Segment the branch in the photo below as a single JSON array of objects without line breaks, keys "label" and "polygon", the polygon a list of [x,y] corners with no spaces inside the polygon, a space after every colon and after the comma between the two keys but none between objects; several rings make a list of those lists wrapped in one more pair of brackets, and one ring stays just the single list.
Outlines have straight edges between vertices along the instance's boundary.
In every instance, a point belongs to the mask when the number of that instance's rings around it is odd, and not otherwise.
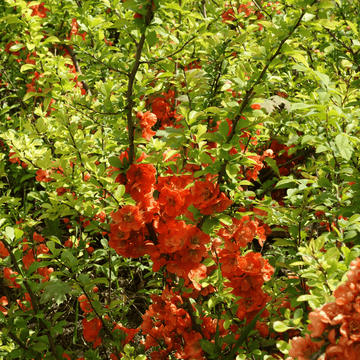
[{"label": "branch", "polygon": [[77,44],[74,44],[80,51],[91,57],[96,61],[107,67],[109,69],[119,73],[123,75],[128,76],[128,74],[123,71],[122,71],[118,69],[114,68],[111,66],[105,63],[104,62],[93,55],[86,51],[81,49],[80,48]]},{"label": "branch", "polygon": [[[87,108],[87,109],[92,111],[96,113],[96,114],[103,115],[118,115],[122,113],[122,111],[112,112],[100,112],[96,110],[91,108],[86,105],[78,103],[74,103],[77,105]],[[77,107],[75,107],[69,104],[71,106],[77,110],[79,110],[75,108]],[[101,126],[105,126],[100,124],[99,124]]]},{"label": "branch", "polygon": [[[134,100],[132,99],[133,93],[133,88],[135,77],[140,65],[140,59],[142,51],[145,41],[145,30],[141,37],[139,43],[137,44],[137,48],[134,66],[129,77],[127,92],[126,94],[128,106],[127,107],[128,112],[127,115],[128,133],[129,143],[130,141],[129,150],[129,165],[133,164],[135,148],[134,147],[134,126],[132,116],[132,112],[134,104]],[[149,25],[153,17],[153,10],[154,0],[153,0],[147,4],[147,12],[145,20],[145,28]]]},{"label": "branch", "polygon": [[18,90],[12,82],[8,75],[7,74],[6,70],[4,69],[3,68],[2,72],[6,77],[8,81],[12,86],[13,87],[16,94],[20,101],[22,108],[26,109],[27,107],[27,106],[24,102],[22,98],[18,93],[19,90]]},{"label": "branch", "polygon": [[182,51],[186,46],[187,45],[197,37],[195,35],[190,38],[190,39],[185,42],[183,46],[173,53],[170,54],[165,57],[159,58],[154,61],[141,61],[140,64],[154,64],[161,61],[165,60],[174,56],[178,53]]},{"label": "branch", "polygon": [[[280,43],[275,53],[270,58],[257,79],[253,84],[246,92],[244,98],[242,102],[239,110],[239,114],[235,117],[230,135],[228,137],[226,142],[229,143],[235,134],[237,125],[241,117],[242,112],[248,104],[250,100],[253,96],[253,91],[255,86],[259,84],[266,73],[269,67],[273,61],[279,54],[283,45],[292,35],[295,31],[300,25],[302,19],[306,12],[305,8],[301,14],[301,15],[291,31]],[[221,169],[219,173],[217,184],[220,184],[225,173],[226,162],[224,162]],[[312,5],[318,0],[316,0],[310,5]]]},{"label": "branch", "polygon": [[[71,57],[76,70],[76,71],[82,75],[81,69],[78,62],[77,58],[73,50],[70,46],[66,45],[65,46],[69,53]],[[90,96],[91,94],[90,89],[86,81],[84,80],[82,81],[81,81],[86,91]]]}]

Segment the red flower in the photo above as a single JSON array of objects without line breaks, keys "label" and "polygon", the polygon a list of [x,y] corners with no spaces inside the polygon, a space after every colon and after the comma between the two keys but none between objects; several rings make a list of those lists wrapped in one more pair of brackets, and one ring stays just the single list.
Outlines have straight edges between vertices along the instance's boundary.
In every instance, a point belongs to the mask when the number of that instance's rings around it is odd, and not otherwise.
[{"label": "red flower", "polygon": [[359,313],[355,313],[350,316],[346,316],[343,320],[341,325],[340,332],[343,336],[348,338],[354,341],[360,341],[360,315]]},{"label": "red flower", "polygon": [[201,231],[200,229],[195,226],[193,226],[188,230],[187,234],[188,240],[188,246],[193,249],[194,249],[199,245],[205,245],[209,243],[210,241],[210,236]]},{"label": "red flower", "polygon": [[261,109],[261,105],[259,104],[252,104],[251,107],[254,111],[255,110]]},{"label": "red flower", "polygon": [[164,98],[160,97],[156,97],[152,104],[152,108],[153,112],[157,117],[161,121],[166,119],[169,117],[171,110],[171,108]]},{"label": "red flower", "polygon": [[51,180],[50,175],[48,171],[43,171],[45,170],[38,169],[36,173],[37,177],[36,175],[36,180],[39,181],[50,182]]},{"label": "red flower", "polygon": [[85,340],[89,342],[95,341],[98,337],[99,331],[100,331],[102,327],[102,323],[100,319],[96,318],[93,319],[89,321],[85,318],[82,320],[83,330],[83,335]]},{"label": "red flower", "polygon": [[[23,311],[27,311],[34,308],[33,307],[31,301],[30,295],[27,293],[25,293],[24,296],[23,300],[21,302],[18,298],[17,301],[17,302],[19,306]],[[23,303],[26,302],[30,303],[30,307],[26,307],[28,306]]]},{"label": "red flower", "polygon": [[83,313],[91,313],[93,310],[91,305],[86,295],[82,295],[78,297],[78,301],[79,301],[81,309],[85,312]]},{"label": "red flower", "polygon": [[151,127],[155,125],[157,121],[157,116],[149,111],[148,111],[144,113],[140,112],[138,112],[137,117],[140,121],[140,125],[142,129],[149,127]]},{"label": "red flower", "polygon": [[170,189],[166,187],[164,187],[161,191],[159,198],[159,204],[163,206],[164,206],[164,210],[167,215],[171,217],[175,217],[175,216],[179,215],[179,210],[181,211],[182,206],[184,205],[185,199],[180,195],[178,191],[175,191]]},{"label": "red flower", "polygon": [[1,240],[0,243],[0,254],[1,258],[4,258],[8,256],[9,254],[9,253],[4,244]]},{"label": "red flower", "polygon": [[38,232],[34,232],[33,235],[33,240],[36,242],[42,242],[46,239],[44,237],[38,234],[36,233]]},{"label": "red flower", "polygon": [[140,201],[143,196],[147,193],[153,192],[155,181],[155,177],[156,171],[155,167],[151,164],[132,164],[127,172],[126,176],[128,181],[126,187],[126,191],[131,194],[134,200]]},{"label": "red flower", "polygon": [[324,341],[313,343],[309,334],[305,334],[305,338],[300,337],[296,337],[291,340],[291,345],[292,347],[289,352],[289,356],[294,357],[294,358],[298,357],[302,359],[306,359],[310,358],[311,355],[320,349],[324,342]]},{"label": "red flower", "polygon": [[144,225],[144,221],[138,207],[130,205],[126,205],[115,213],[113,211],[111,214],[112,219],[118,224],[120,230],[124,232],[129,232],[132,230],[137,231],[141,229]]},{"label": "red flower", "polygon": [[7,310],[1,305],[6,305],[4,306],[8,305],[8,301],[6,296],[2,296],[0,299],[0,311],[5,315],[7,315]]},{"label": "red flower", "polygon": [[7,278],[7,286],[11,288],[15,287],[16,288],[20,288],[21,286],[16,281],[16,276],[19,274],[6,266],[3,271],[4,277],[6,280]]},{"label": "red flower", "polygon": [[34,250],[30,249],[27,254],[22,257],[22,260],[25,268],[28,269],[29,269],[29,267],[35,260],[34,256],[33,251]]},{"label": "red flower", "polygon": [[35,5],[30,7],[33,11],[31,15],[32,16],[36,16],[36,15],[42,18],[46,17],[46,12],[50,11],[50,10],[44,7],[45,2],[44,4],[44,2],[38,5]]}]

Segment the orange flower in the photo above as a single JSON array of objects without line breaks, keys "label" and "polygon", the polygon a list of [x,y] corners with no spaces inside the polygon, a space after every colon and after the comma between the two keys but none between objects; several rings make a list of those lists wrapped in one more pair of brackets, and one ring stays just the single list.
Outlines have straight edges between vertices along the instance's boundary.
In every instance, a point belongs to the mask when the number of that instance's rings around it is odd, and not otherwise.
[{"label": "orange flower", "polygon": [[21,286],[16,281],[16,276],[19,274],[11,269],[12,268],[5,267],[3,271],[4,277],[6,280],[7,278],[6,285],[11,288],[15,287],[16,288],[20,288]]},{"label": "orange flower", "polygon": [[78,297],[78,301],[79,301],[81,309],[85,312],[83,313],[91,313],[93,310],[91,305],[86,295],[82,295]]},{"label": "orange flower", "polygon": [[2,259],[3,257],[3,259],[9,255],[9,253],[4,244],[1,240],[0,243],[0,255]]},{"label": "orange flower", "polygon": [[[339,356],[339,360],[344,360],[342,359],[351,360],[357,360],[359,359],[360,347],[360,341],[358,341],[350,344],[345,350],[345,356],[340,358]],[[331,358],[328,360],[332,360]]]},{"label": "orange flower", "polygon": [[360,315],[359,313],[355,313],[350,316],[348,316],[344,317],[340,330],[340,332],[343,336],[348,338],[354,341],[360,341]]},{"label": "orange flower", "polygon": [[119,229],[124,232],[129,232],[132,230],[138,231],[144,226],[144,222],[141,214],[138,207],[130,205],[127,205],[115,212],[110,213],[112,218],[118,225]]},{"label": "orange flower", "polygon": [[[31,301],[30,295],[27,293],[25,293],[24,296],[23,300],[21,302],[18,298],[17,301],[17,302],[20,308],[25,312],[33,308]],[[28,306],[23,303],[26,302],[30,303],[30,307],[26,307]]]},{"label": "orange flower", "polygon": [[159,196],[159,204],[163,206],[164,206],[164,210],[166,214],[170,217],[174,217],[180,214],[179,213],[179,212],[184,204],[185,200],[182,196],[181,198],[180,192],[172,190],[166,187],[164,187],[161,191],[160,195]]},{"label": "orange flower", "polygon": [[50,10],[44,7],[45,2],[44,4],[44,2],[38,5],[35,5],[30,7],[33,11],[31,15],[32,16],[36,16],[36,15],[42,18],[46,17],[46,12],[50,11]]},{"label": "orange flower", "polygon": [[1,305],[6,305],[4,306],[8,305],[8,301],[6,296],[2,296],[0,299],[0,311],[5,315],[7,315],[7,310]]},{"label": "orange flower", "polygon": [[318,342],[312,342],[312,340],[309,334],[305,334],[305,338],[299,337],[294,337],[291,341],[291,345],[292,347],[289,352],[289,356],[296,358],[299,360],[308,360],[311,356],[314,353],[319,350],[324,343],[324,341]]},{"label": "orange flower", "polygon": [[97,341],[96,340],[102,327],[102,323],[100,319],[96,318],[93,319],[89,321],[85,318],[82,320],[83,330],[83,335],[85,340],[89,342]]}]

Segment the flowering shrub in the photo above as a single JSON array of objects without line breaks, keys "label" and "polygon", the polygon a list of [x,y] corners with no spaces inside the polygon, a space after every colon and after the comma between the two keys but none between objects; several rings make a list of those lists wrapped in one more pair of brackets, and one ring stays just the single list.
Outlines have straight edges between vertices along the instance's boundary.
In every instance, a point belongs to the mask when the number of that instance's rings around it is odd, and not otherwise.
[{"label": "flowering shrub", "polygon": [[[357,278],[360,254],[359,178],[358,123],[359,18],[354,3],[340,4],[325,0],[269,2],[124,0],[73,2],[7,0],[0,4],[0,59],[0,264],[3,275],[0,298],[0,356],[5,359],[103,359],[120,360],[171,359],[272,360],[276,359],[355,358],[360,341]],[[343,275],[351,269],[344,284]]]}]

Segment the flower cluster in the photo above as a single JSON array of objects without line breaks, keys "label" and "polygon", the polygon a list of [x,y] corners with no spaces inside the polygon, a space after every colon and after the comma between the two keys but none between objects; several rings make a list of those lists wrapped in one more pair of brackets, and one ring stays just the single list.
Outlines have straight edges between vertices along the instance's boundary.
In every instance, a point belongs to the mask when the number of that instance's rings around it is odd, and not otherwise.
[{"label": "flower cluster", "polygon": [[[360,257],[350,264],[350,270],[347,274],[348,279],[345,284],[340,285],[334,292],[335,302],[327,303],[320,308],[309,314],[310,323],[307,328],[310,334],[306,334],[305,338],[301,337],[296,337],[292,339],[291,344],[292,348],[289,352],[290,357],[286,360],[309,360],[315,352],[320,351],[319,356],[323,353],[323,360],[359,360],[360,346]],[[323,347],[323,351],[319,350]]]},{"label": "flower cluster", "polygon": [[201,317],[202,323],[199,332],[193,329],[194,325],[189,312],[195,311],[194,307],[176,292],[170,289],[165,289],[160,296],[152,294],[151,298],[153,303],[142,317],[143,321],[141,327],[143,335],[146,335],[145,346],[146,350],[160,345],[164,350],[152,351],[150,355],[152,359],[165,359],[171,352],[175,352],[175,357],[179,359],[205,359],[204,354],[205,354],[200,345],[199,340],[204,338],[213,342],[218,326],[219,336],[223,337],[229,333],[229,330],[225,330],[223,326],[224,320],[218,321],[209,317]]}]

